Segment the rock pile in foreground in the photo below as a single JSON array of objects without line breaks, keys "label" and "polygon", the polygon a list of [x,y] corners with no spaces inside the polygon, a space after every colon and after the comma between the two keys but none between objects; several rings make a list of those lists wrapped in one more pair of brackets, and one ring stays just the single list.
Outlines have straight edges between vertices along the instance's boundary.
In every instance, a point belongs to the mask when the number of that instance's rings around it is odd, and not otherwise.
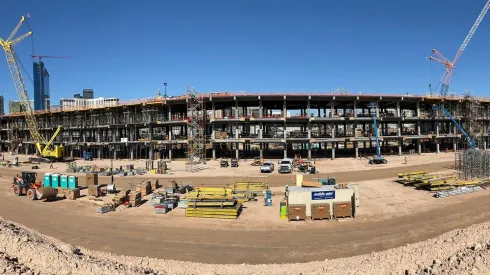
[{"label": "rock pile in foreground", "polygon": [[72,246],[15,223],[0,218],[0,274],[81,274],[85,275],[94,274],[118,274],[122,275],[145,274],[257,274],[374,274],[490,274],[490,222],[476,225],[463,229],[453,231],[430,240],[385,251],[347,258],[306,263],[290,264],[250,265],[246,264],[236,265],[216,265],[126,256],[119,256],[108,253],[89,250]]}]

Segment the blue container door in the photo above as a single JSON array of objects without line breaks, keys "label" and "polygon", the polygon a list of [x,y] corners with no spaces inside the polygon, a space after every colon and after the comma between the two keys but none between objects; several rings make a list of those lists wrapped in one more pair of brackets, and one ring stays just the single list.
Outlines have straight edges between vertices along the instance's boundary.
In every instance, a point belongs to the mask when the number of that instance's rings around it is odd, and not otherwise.
[{"label": "blue container door", "polygon": [[60,176],[60,182],[61,188],[68,188],[68,178],[66,176],[62,176],[61,178]]},{"label": "blue container door", "polygon": [[44,178],[44,186],[51,186],[51,175],[45,175]]}]

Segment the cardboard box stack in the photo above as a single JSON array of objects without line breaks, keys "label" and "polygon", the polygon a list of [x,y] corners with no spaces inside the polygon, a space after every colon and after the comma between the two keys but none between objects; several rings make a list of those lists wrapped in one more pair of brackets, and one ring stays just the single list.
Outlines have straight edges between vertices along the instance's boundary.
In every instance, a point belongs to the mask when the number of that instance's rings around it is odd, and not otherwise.
[{"label": "cardboard box stack", "polygon": [[136,187],[136,192],[140,192],[141,194],[141,196],[145,196],[151,193],[151,186],[150,181],[145,181]]},{"label": "cardboard box stack", "polygon": [[89,185],[88,188],[88,195],[91,196],[99,197],[100,195],[100,186],[98,185]]}]

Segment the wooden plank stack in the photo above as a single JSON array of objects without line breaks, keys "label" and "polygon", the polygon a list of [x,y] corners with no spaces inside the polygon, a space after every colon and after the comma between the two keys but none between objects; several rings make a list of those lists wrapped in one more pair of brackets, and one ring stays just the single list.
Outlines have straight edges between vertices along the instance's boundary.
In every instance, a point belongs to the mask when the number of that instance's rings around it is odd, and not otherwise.
[{"label": "wooden plank stack", "polygon": [[228,202],[218,201],[213,202],[207,201],[208,202],[200,201],[202,202],[192,201],[187,202],[186,217],[210,218],[229,219],[236,219],[239,215],[241,211],[241,204],[236,201],[237,200],[227,201]]},{"label": "wooden plank stack", "polygon": [[136,207],[140,205],[141,203],[141,199],[142,197],[140,192],[130,192],[129,195],[129,205],[132,207]]}]

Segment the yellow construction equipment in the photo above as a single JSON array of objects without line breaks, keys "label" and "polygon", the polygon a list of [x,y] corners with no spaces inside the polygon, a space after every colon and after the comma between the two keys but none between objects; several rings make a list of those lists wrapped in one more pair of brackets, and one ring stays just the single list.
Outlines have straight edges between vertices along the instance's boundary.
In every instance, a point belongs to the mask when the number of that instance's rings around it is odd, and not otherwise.
[{"label": "yellow construction equipment", "polygon": [[32,30],[14,39],[14,37],[22,25],[26,21],[26,17],[23,16],[19,22],[6,40],[0,38],[0,45],[5,52],[7,61],[17,93],[19,97],[23,113],[31,135],[36,145],[36,147],[41,157],[58,160],[63,158],[63,145],[57,146],[52,144],[61,130],[61,126],[60,125],[48,142],[42,135],[39,130],[35,116],[30,103],[27,90],[18,63],[17,57],[13,47],[32,34]]}]

